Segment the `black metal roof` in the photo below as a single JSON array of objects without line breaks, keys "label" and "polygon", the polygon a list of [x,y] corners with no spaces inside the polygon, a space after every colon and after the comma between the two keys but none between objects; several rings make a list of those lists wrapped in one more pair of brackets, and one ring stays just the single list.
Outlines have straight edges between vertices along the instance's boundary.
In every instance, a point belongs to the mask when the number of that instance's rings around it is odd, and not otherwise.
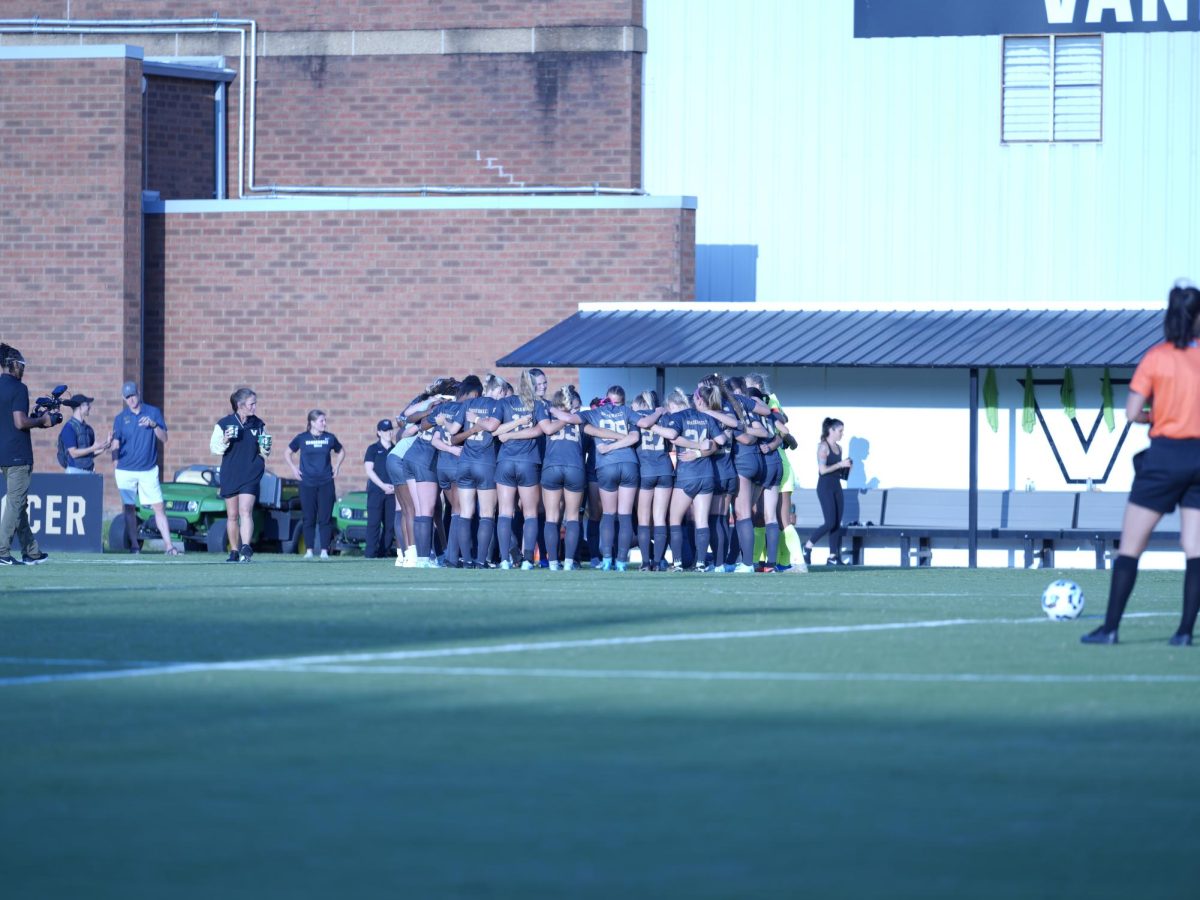
[{"label": "black metal roof", "polygon": [[555,366],[570,367],[694,367],[763,366],[937,368],[1010,367],[1134,367],[1149,347],[1162,340],[1162,311],[1154,310],[836,311],[751,309],[734,311],[700,308],[695,309],[580,311],[497,361],[503,367]]}]

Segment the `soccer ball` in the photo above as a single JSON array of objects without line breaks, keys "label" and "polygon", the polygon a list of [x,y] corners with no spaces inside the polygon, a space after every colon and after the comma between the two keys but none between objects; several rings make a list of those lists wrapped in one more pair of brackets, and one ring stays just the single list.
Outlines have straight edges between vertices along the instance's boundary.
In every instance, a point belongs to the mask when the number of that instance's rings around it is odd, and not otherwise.
[{"label": "soccer ball", "polygon": [[1072,581],[1061,579],[1053,582],[1044,590],[1041,601],[1043,610],[1050,619],[1059,621],[1076,619],[1084,609],[1085,599],[1081,588]]}]

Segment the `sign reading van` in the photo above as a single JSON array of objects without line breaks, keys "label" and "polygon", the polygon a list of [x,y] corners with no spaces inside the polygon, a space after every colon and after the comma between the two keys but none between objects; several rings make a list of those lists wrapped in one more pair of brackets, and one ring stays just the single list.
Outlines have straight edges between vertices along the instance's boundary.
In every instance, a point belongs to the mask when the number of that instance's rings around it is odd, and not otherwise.
[{"label": "sign reading van", "polygon": [[1200,0],[855,0],[854,35],[860,38],[981,35],[1033,35],[1062,33],[1200,31]]}]

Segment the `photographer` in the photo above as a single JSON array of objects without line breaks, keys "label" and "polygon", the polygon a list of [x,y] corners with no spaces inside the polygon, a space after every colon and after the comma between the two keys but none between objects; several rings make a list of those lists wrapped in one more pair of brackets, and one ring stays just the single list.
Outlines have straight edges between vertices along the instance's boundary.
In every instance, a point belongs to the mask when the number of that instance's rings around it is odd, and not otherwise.
[{"label": "photographer", "polygon": [[[35,428],[48,428],[62,421],[62,416],[55,411],[29,416],[29,392],[22,382],[26,363],[24,357],[16,348],[0,342],[0,464],[0,471],[6,479],[7,491],[4,513],[0,520],[0,566],[35,565],[46,561],[48,555],[40,551],[30,528],[27,506],[33,463],[32,441],[29,432]],[[14,533],[22,546],[22,558],[16,561],[9,551]]]}]

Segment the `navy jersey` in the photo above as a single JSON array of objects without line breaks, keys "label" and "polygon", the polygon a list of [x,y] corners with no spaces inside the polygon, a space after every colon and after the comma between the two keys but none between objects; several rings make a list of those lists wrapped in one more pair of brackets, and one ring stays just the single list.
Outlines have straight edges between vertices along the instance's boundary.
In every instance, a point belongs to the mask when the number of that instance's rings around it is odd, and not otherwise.
[{"label": "navy jersey", "polygon": [[[434,418],[441,416],[445,418],[446,425],[435,425],[433,430],[436,437],[446,445],[452,445],[452,437],[448,430],[449,425],[454,422],[463,404],[457,401],[449,401],[439,406]],[[438,451],[439,457],[446,451]],[[453,457],[457,461],[453,454],[447,454]]]},{"label": "navy jersey", "polygon": [[[593,409],[581,410],[578,414],[588,425],[622,434],[628,434],[637,430],[637,423],[641,416],[625,405],[604,405]],[[605,454],[596,453],[595,464],[598,469],[622,463],[638,463],[637,453],[631,446]],[[598,439],[598,443],[614,444],[614,441]]]},{"label": "navy jersey", "polygon": [[[677,432],[680,438],[699,443],[706,439],[713,440],[721,434],[721,424],[704,412],[693,409],[686,409],[678,412],[665,415],[660,421],[663,426]],[[676,472],[677,480],[700,478],[713,473],[713,464],[711,456],[689,460],[679,459]],[[686,452],[684,448],[677,448],[677,453],[681,456]]]},{"label": "navy jersey", "polygon": [[335,435],[329,432],[316,436],[307,430],[295,436],[289,444],[291,451],[299,453],[299,467],[302,484],[308,486],[321,485],[333,481],[333,472],[331,460],[332,453],[342,451],[342,446]]},{"label": "navy jersey", "polygon": [[[387,460],[391,447],[385,446],[382,442],[377,440],[366,449],[364,456],[364,463],[369,462],[373,464],[375,476],[385,483],[389,483],[389,477],[387,471]],[[369,495],[381,495],[386,493],[368,477],[366,489]]]},{"label": "navy jersey", "polygon": [[[548,418],[546,403],[535,399],[531,409],[518,394],[500,400],[502,411],[501,422],[505,423],[524,416],[530,417],[530,421],[513,430],[519,432],[538,429],[539,423]],[[536,438],[523,440],[509,440],[501,444],[498,456],[501,459],[520,459],[524,461],[540,461],[539,442]]]},{"label": "navy jersey", "polygon": [[584,469],[584,441],[588,437],[582,434],[583,425],[564,424],[562,428],[547,438],[543,466],[547,468],[555,466]]},{"label": "navy jersey", "polygon": [[[60,439],[65,449],[84,449],[91,446],[95,443],[94,430],[86,423],[73,417],[63,424],[60,434]],[[90,455],[74,458],[67,454],[67,463],[69,467],[85,471],[94,471],[95,463],[94,457]]]},{"label": "navy jersey", "polygon": [[[734,400],[740,404],[743,414],[741,419],[745,424],[735,428],[730,447],[732,454],[735,458],[743,452],[760,454],[756,445],[748,445],[742,444],[736,440],[737,436],[746,435],[747,426],[758,420],[752,411],[755,404],[754,399],[740,395],[734,395]],[[727,402],[722,405],[722,411],[731,416],[738,418],[737,413]]]},{"label": "navy jersey", "polygon": [[232,413],[217,421],[217,426],[223,431],[232,426],[238,426],[238,436],[228,443],[228,447],[221,459],[220,470],[220,481],[222,485],[238,485],[259,479],[265,471],[265,462],[260,453],[258,439],[266,430],[264,422],[256,416],[250,415],[243,423],[236,414]]},{"label": "navy jersey", "polygon": [[[465,429],[469,429],[479,418],[493,418],[500,420],[502,416],[501,401],[481,396],[462,405],[456,414],[455,420]],[[462,445],[463,450],[459,461],[476,460],[495,461],[497,442],[491,432],[482,431],[469,437]]]},{"label": "navy jersey", "polygon": [[[433,427],[426,428],[422,422],[413,442],[405,454],[404,458],[408,464],[426,467],[432,467],[435,463],[436,450],[432,443],[435,431]],[[440,411],[440,406],[434,412]]]},{"label": "navy jersey", "polygon": [[154,428],[144,427],[139,424],[141,417],[148,417],[159,427],[166,431],[166,425],[161,412],[158,408],[143,402],[137,412],[130,411],[127,407],[115,417],[113,427],[114,438],[120,442],[116,455],[115,468],[130,471],[150,471],[158,465],[157,439]]},{"label": "navy jersey", "polygon": [[[657,475],[669,475],[673,472],[668,452],[668,444],[663,436],[654,432],[650,429],[640,428],[641,440],[637,448],[637,453],[641,475],[645,477]],[[664,423],[667,413],[659,421]],[[649,410],[640,415],[650,415]]]}]

